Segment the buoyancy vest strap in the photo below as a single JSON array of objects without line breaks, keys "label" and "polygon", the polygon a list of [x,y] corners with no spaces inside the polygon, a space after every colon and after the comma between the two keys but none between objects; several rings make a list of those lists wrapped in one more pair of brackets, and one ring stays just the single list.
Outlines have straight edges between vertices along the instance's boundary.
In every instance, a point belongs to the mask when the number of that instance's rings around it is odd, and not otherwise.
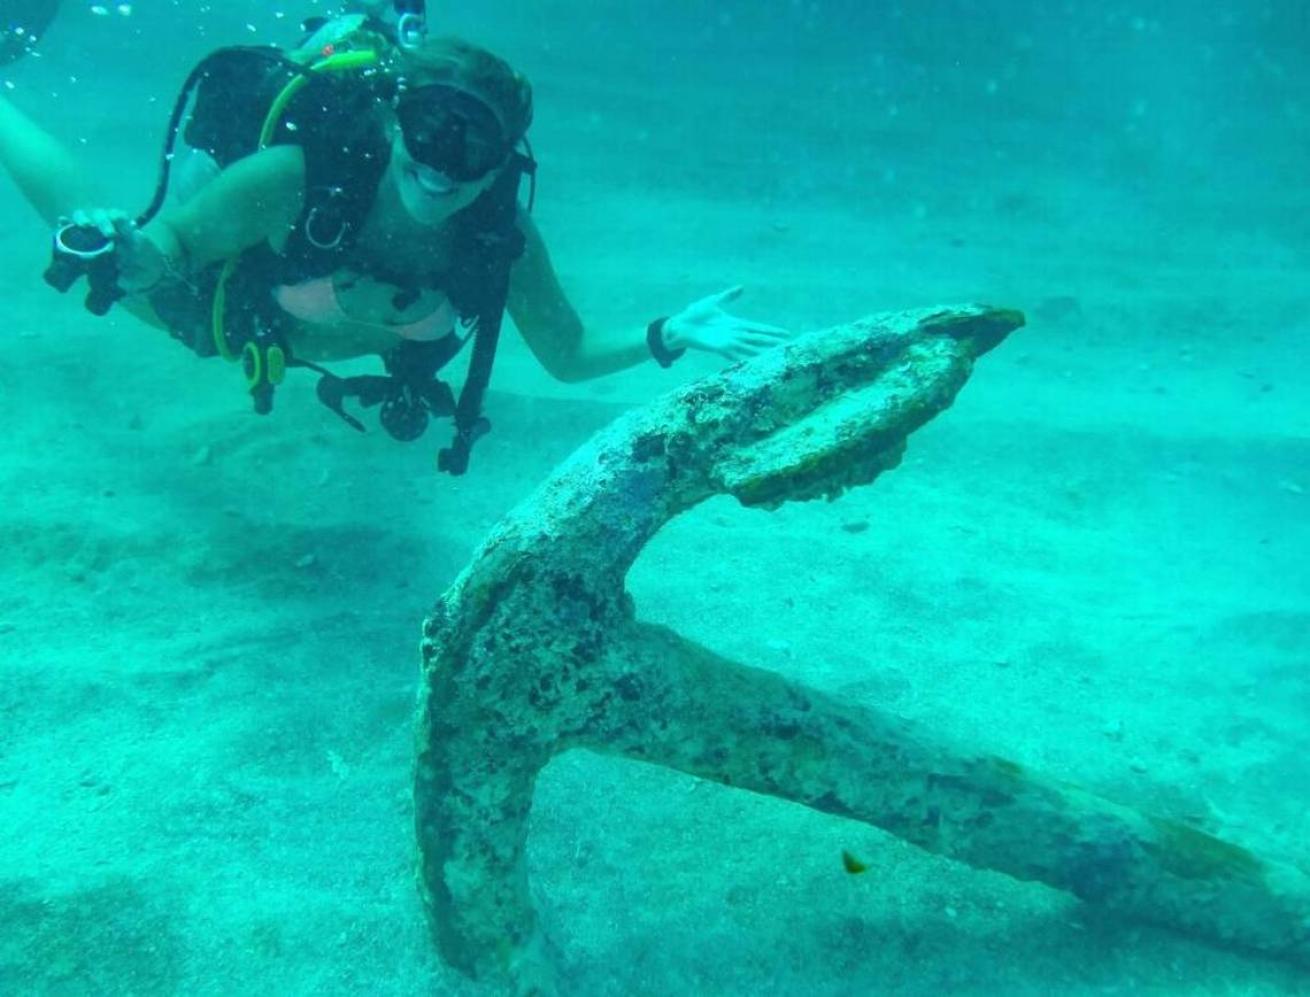
[{"label": "buoyancy vest strap", "polygon": [[[441,449],[438,454],[438,469],[458,477],[467,471],[472,445],[490,430],[491,424],[481,413],[482,401],[490,381],[503,315],[503,308],[497,312],[479,319],[475,333],[473,352],[466,378],[454,409],[455,434],[450,447]],[[507,289],[508,265],[504,269],[504,281]]]},{"label": "buoyancy vest strap", "polygon": [[[362,69],[375,65],[379,60],[379,54],[371,49],[330,54],[309,66],[308,71],[295,74],[275,96],[263,121],[257,144],[257,152],[266,149],[272,140],[287,107],[301,89],[309,83],[316,73],[338,72]],[[213,294],[211,316],[212,334],[216,352],[226,360],[233,361],[242,355],[245,359],[248,381],[251,381],[249,351],[243,347],[239,354],[230,347],[225,327],[226,305],[226,288],[239,260],[239,254],[223,262]],[[251,383],[252,393],[256,393],[256,409],[262,412],[271,407],[271,389],[278,381],[269,381],[266,377]],[[285,370],[287,350],[283,344],[275,344],[281,356],[279,371]],[[264,372],[266,365],[258,368],[260,374]]]},{"label": "buoyancy vest strap", "polygon": [[455,433],[450,447],[441,450],[438,455],[438,469],[457,476],[466,472],[473,444],[491,429],[490,421],[482,416],[482,402],[490,381],[508,295],[511,267],[523,250],[523,236],[517,225],[518,191],[523,174],[536,167],[530,158],[515,154],[509,166],[494,185],[495,209],[493,227],[484,237],[497,245],[494,261],[485,274],[488,286],[482,299],[485,303],[475,318],[473,355],[454,412]]}]

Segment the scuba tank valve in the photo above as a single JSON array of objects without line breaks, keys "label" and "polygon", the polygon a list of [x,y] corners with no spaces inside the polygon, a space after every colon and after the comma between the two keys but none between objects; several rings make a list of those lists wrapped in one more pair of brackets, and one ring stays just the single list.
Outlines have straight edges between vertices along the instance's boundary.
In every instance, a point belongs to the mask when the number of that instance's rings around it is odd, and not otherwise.
[{"label": "scuba tank valve", "polygon": [[412,50],[422,45],[427,33],[426,0],[395,0],[396,26],[397,42],[403,48]]}]

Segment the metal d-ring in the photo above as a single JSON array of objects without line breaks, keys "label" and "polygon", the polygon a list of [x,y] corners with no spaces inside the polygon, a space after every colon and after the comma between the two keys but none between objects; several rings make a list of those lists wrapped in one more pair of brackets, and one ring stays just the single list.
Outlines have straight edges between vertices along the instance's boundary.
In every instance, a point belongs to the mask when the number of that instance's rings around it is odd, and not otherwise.
[{"label": "metal d-ring", "polygon": [[[319,250],[334,250],[339,247],[346,233],[347,225],[343,219],[338,218],[338,225],[332,238],[322,239],[316,236],[314,229],[316,221],[324,211],[323,206],[314,206],[307,215],[303,227],[305,238],[310,245]],[[334,199],[343,193],[342,188],[338,187],[326,188],[330,199]]]}]

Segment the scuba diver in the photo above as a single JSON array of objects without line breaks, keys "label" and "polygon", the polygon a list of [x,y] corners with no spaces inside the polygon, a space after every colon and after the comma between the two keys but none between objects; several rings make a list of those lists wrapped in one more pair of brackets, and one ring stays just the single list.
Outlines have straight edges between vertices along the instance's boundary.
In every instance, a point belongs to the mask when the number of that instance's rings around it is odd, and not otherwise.
[{"label": "scuba diver", "polygon": [[59,0],[0,0],[0,52],[0,65],[7,65],[30,53],[37,42],[44,33],[58,10]]},{"label": "scuba diver", "polygon": [[[306,22],[307,38],[293,50],[236,46],[211,54],[192,71],[174,107],[155,198],[140,216],[95,207],[87,175],[59,143],[7,101],[0,98],[0,160],[26,198],[56,230],[47,281],[62,291],[85,279],[87,308],[100,315],[116,303],[201,353],[239,362],[257,412],[267,412],[288,368],[308,368],[319,375],[317,397],[357,430],[365,428],[345,403],[378,408],[379,422],[397,440],[416,439],[434,416],[454,420],[454,440],[438,456],[441,470],[463,474],[473,442],[490,428],[481,410],[504,312],[508,312],[537,360],[557,380],[595,378],[652,359],[666,368],[689,348],[737,359],[754,355],[789,337],[782,329],[730,315],[724,307],[741,288],[712,295],[647,324],[605,335],[583,325],[561,287],[542,238],[519,196],[525,177],[534,191],[536,165],[525,137],[533,115],[530,84],[495,54],[461,40],[429,37],[421,1],[399,0],[391,4],[360,2],[336,18]],[[385,374],[339,377],[320,364],[367,355],[381,356]],[[471,341],[469,369],[458,394],[437,374]],[[174,159],[193,176],[168,194]],[[177,155],[179,133],[189,150]]]}]

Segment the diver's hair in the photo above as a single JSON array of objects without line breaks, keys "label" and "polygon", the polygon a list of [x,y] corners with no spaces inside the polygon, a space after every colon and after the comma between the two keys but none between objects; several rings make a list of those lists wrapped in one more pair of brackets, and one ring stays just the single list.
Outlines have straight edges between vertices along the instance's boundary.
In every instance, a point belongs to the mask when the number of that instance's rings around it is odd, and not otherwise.
[{"label": "diver's hair", "polygon": [[510,65],[494,53],[457,37],[440,37],[427,39],[420,47],[399,52],[401,70],[413,85],[419,86],[430,83],[449,82],[465,86],[488,102],[499,114],[505,127],[515,141],[525,134],[532,120],[532,89],[526,78],[514,71]]}]

